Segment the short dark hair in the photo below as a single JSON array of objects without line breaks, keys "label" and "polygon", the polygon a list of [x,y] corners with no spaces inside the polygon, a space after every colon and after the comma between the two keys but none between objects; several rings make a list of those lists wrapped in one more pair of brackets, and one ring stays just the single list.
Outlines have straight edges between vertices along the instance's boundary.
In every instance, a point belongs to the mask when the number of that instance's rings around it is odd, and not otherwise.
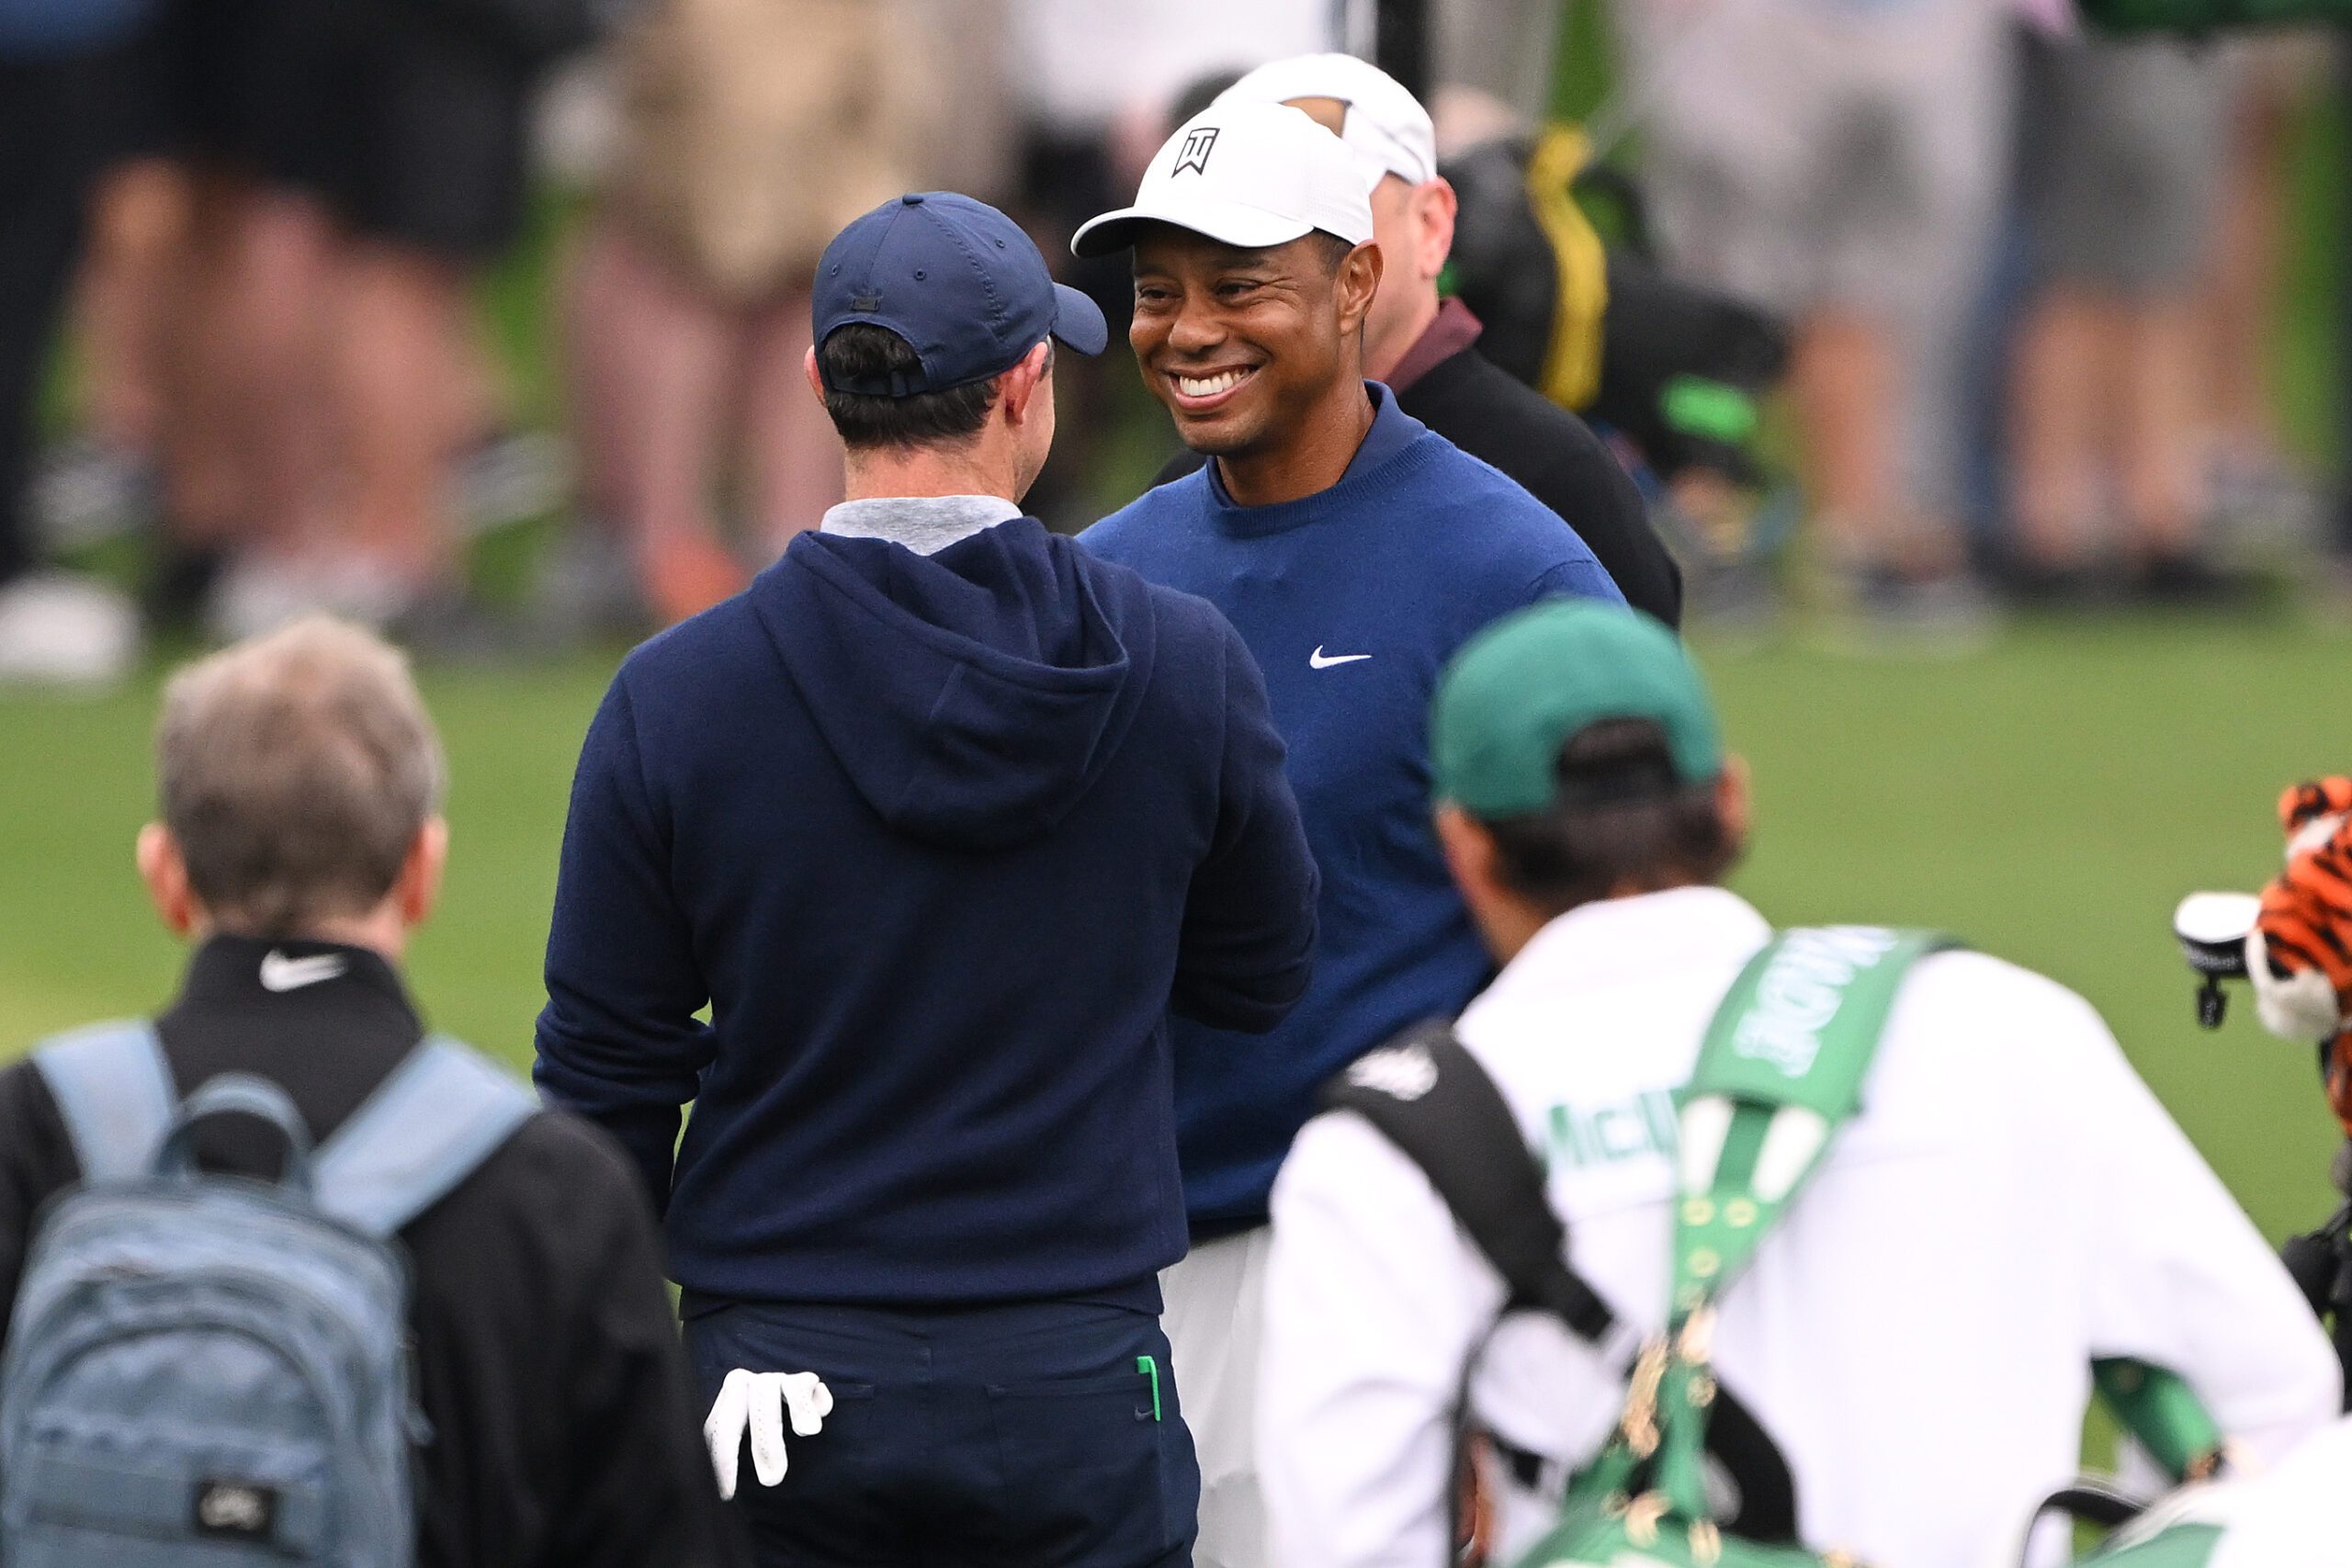
[{"label": "short dark hair", "polygon": [[920,374],[921,361],[912,345],[896,333],[877,325],[854,321],[831,332],[819,349],[820,367],[826,384],[825,407],[847,448],[909,447],[967,440],[980,432],[996,400],[996,378],[991,377],[944,390],[893,397],[831,390],[840,380]]},{"label": "short dark hair", "polygon": [[1325,252],[1325,262],[1328,274],[1336,276],[1346,259],[1356,248],[1355,243],[1326,231],[1317,230],[1312,231],[1311,237],[1320,242]]},{"label": "short dark hair", "polygon": [[1551,806],[1534,813],[1481,821],[1497,844],[1497,874],[1506,886],[1554,915],[1631,887],[1644,891],[1718,882],[1736,861],[1738,846],[1721,813],[1713,783],[1686,784],[1677,775],[1667,735],[1655,721],[1638,718],[1605,719],[1580,729],[1562,745],[1555,768],[1559,788]]}]

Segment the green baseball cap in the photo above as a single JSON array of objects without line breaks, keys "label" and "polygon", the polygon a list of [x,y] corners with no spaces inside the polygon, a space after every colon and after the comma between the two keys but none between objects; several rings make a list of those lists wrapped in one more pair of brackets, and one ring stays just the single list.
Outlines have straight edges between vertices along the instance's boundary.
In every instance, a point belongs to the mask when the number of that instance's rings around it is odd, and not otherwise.
[{"label": "green baseball cap", "polygon": [[1459,650],[1442,672],[1432,705],[1430,748],[1435,796],[1481,818],[1498,818],[1537,813],[1553,804],[1558,789],[1556,758],[1567,739],[1596,721],[1628,717],[1653,720],[1664,730],[1676,774],[1686,784],[1712,781],[1723,772],[1723,750],[1718,721],[1701,675],[1674,633],[1651,616],[1613,605],[1563,598],[1521,610],[1482,630]]}]

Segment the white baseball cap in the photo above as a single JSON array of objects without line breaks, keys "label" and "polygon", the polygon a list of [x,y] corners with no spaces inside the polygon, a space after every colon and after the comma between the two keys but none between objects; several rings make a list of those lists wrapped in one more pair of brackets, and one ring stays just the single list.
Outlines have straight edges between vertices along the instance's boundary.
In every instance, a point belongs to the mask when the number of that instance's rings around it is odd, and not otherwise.
[{"label": "white baseball cap", "polygon": [[1355,155],[1371,186],[1391,173],[1416,186],[1437,177],[1436,141],[1431,117],[1413,95],[1392,76],[1368,62],[1345,53],[1317,53],[1273,61],[1250,71],[1217,97],[1216,105],[1242,102],[1286,103],[1307,98],[1333,100],[1345,107],[1340,137]]},{"label": "white baseball cap", "polygon": [[1133,205],[1096,217],[1080,228],[1072,241],[1073,254],[1091,258],[1131,246],[1138,224],[1162,221],[1245,250],[1270,249],[1319,230],[1356,245],[1373,237],[1368,190],[1353,157],[1340,141],[1301,111],[1276,104],[1220,101],[1178,128],[1149,163]]}]

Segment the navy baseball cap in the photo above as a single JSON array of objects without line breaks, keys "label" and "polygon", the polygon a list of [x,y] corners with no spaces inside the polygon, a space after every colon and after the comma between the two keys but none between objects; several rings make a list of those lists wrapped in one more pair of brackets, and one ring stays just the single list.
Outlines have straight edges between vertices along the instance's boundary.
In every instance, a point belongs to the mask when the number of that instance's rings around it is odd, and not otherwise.
[{"label": "navy baseball cap", "polygon": [[921,358],[921,372],[843,386],[826,377],[828,390],[894,398],[945,390],[1001,374],[1049,335],[1083,355],[1100,354],[1108,344],[1108,327],[1101,310],[1081,292],[1052,282],[1039,249],[1009,217],[984,203],[955,192],[906,194],[854,220],[830,243],[819,263],[812,305],[813,341],[820,344],[841,326],[862,322],[885,328],[906,341]]}]

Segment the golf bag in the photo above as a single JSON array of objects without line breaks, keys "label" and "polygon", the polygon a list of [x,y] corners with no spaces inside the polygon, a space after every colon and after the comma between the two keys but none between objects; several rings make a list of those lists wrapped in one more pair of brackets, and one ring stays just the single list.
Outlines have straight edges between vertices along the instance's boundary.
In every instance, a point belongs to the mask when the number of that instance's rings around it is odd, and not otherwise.
[{"label": "golf bag", "polygon": [[[2329,1337],[2346,1383],[2346,1406],[2352,1412],[2352,1202],[2346,1203],[2319,1229],[2290,1236],[2281,1248],[2281,1261]],[[2334,1164],[2340,1186],[2352,1178],[2352,1143],[2341,1148]]]},{"label": "golf bag", "polygon": [[2033,1517],[2035,1525],[2052,1514],[2079,1526],[2089,1526],[2109,1532],[2104,1542],[2076,1561],[2076,1568],[2203,1568],[2218,1544],[2222,1531],[2221,1525],[2199,1519],[2171,1519],[2147,1502],[2099,1483],[2086,1482],[2054,1494]]},{"label": "golf bag", "polygon": [[[2260,898],[2253,894],[2202,892],[2189,895],[2177,907],[2173,925],[2184,959],[2199,977],[2197,1017],[2203,1029],[2219,1029],[2227,1015],[2227,996],[2222,982],[2250,980],[2246,942],[2259,913]],[[2352,1201],[2348,1200],[2318,1229],[2289,1237],[2281,1249],[2281,1261],[2328,1334],[2347,1382],[2347,1409],[2352,1409]],[[2339,1086],[2351,1067],[2352,1032],[2338,1032],[2316,1045],[2317,1077],[2339,1121],[2346,1120]],[[2331,1165],[2330,1181],[2339,1194],[2352,1201],[2352,1141],[2340,1145]]]},{"label": "golf bag", "polygon": [[[407,1270],[391,1236],[478,1168],[536,1110],[528,1093],[469,1048],[437,1037],[422,1043],[314,1156],[304,1122],[282,1089],[252,1075],[222,1074],[176,1105],[172,1073],[150,1026],[107,1025],[50,1043],[34,1057],[72,1138],[85,1179],[50,1208],[32,1240],[0,1371],[0,1560],[12,1568],[199,1568],[246,1561],[352,1568],[406,1568],[415,1561],[413,1445],[424,1435],[410,1382]],[[193,1157],[197,1128],[230,1113],[266,1121],[284,1137],[287,1159],[277,1182],[200,1173]]]},{"label": "golf bag", "polygon": [[1787,325],[1766,311],[1720,292],[1668,276],[1654,259],[1639,191],[1619,171],[1589,166],[1584,138],[1573,128],[1556,127],[1541,138],[1485,142],[1449,163],[1442,169],[1460,197],[1451,287],[1486,326],[1477,348],[1495,364],[1561,405],[1621,431],[1665,479],[1695,466],[1746,482],[1754,477],[1755,400],[1784,375],[1791,349]]},{"label": "golf bag", "polygon": [[[2312,1435],[2257,1472],[2175,1493],[2133,1517],[2120,1518],[2099,1548],[2079,1560],[2078,1568],[2202,1568],[2221,1562],[2234,1568],[2332,1568],[2345,1560],[2342,1503],[2347,1476],[2352,1474],[2352,1421],[2343,1421]],[[2072,1506],[2064,1512],[2089,1522],[2110,1525],[2095,1511]]]}]

